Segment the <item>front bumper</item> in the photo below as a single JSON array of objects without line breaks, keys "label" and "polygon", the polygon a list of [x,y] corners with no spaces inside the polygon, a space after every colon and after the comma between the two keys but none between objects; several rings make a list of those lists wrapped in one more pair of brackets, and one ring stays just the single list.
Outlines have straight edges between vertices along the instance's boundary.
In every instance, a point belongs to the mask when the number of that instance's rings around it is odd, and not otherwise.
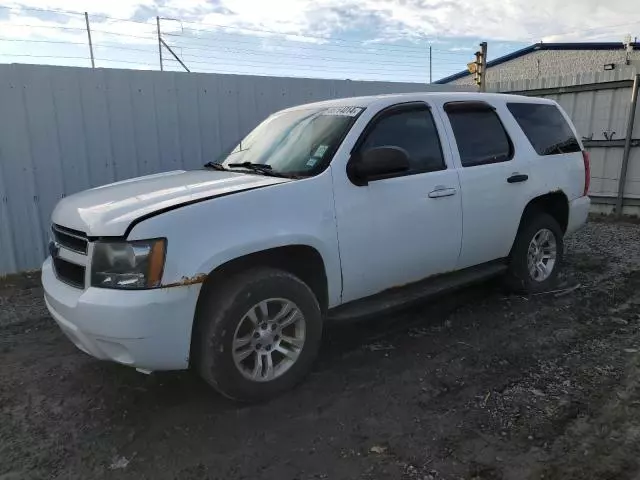
[{"label": "front bumper", "polygon": [[586,224],[590,208],[590,198],[587,196],[583,196],[571,201],[569,207],[569,216],[566,234],[570,234],[576,231]]},{"label": "front bumper", "polygon": [[191,333],[200,284],[147,290],[128,291],[93,288],[82,290],[67,285],[58,280],[53,272],[51,259],[47,258],[42,268],[42,280],[46,305],[55,321],[70,340],[80,349],[96,358],[113,361],[145,370],[178,370],[188,368]]}]

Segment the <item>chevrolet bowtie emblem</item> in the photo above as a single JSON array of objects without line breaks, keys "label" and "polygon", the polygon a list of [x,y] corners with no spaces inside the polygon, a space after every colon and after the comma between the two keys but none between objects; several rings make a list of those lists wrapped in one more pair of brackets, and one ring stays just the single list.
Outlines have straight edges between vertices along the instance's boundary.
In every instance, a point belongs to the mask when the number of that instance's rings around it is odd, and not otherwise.
[{"label": "chevrolet bowtie emblem", "polygon": [[49,252],[52,258],[56,258],[59,254],[60,246],[57,242],[51,241],[50,241],[48,246]]}]

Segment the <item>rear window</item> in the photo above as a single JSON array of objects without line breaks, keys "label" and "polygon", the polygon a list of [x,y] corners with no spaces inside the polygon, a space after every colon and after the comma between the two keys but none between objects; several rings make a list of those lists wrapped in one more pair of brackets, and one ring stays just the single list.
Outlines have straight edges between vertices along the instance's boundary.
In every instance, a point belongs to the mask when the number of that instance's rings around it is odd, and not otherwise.
[{"label": "rear window", "polygon": [[506,105],[525,134],[538,155],[553,155],[566,153],[579,152],[581,148],[571,128],[560,111],[555,105],[528,103],[510,103]]},{"label": "rear window", "polygon": [[464,106],[455,109],[445,106],[456,141],[460,155],[462,167],[469,167],[510,160],[512,153],[511,143],[497,114],[490,108],[465,110]]}]

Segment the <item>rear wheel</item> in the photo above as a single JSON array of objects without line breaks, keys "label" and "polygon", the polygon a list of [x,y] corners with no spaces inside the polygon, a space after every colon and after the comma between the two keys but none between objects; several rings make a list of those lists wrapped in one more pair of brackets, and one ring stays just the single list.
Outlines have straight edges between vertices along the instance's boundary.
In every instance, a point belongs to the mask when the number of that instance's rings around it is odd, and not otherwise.
[{"label": "rear wheel", "polygon": [[525,220],[518,233],[510,257],[510,262],[507,280],[510,288],[520,293],[535,293],[548,290],[556,283],[560,264],[562,260],[564,247],[562,231],[557,221],[551,216],[545,213],[533,213]]},{"label": "rear wheel", "polygon": [[266,400],[293,387],[307,375],[317,354],[321,340],[322,322],[318,301],[308,286],[298,278],[286,272],[273,269],[261,268],[236,275],[225,280],[225,285],[218,290],[212,290],[198,313],[199,350],[196,358],[201,375],[211,385],[224,395],[233,399],[243,401],[257,401]]}]

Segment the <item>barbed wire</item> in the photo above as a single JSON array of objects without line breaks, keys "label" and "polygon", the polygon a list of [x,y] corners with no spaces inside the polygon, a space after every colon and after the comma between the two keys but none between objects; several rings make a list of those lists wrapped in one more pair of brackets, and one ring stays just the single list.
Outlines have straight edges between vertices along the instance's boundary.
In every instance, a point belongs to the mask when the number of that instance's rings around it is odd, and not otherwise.
[{"label": "barbed wire", "polygon": [[[314,75],[371,79],[415,80],[426,81],[430,62],[435,73],[446,74],[464,67],[471,54],[432,47],[430,59],[427,39],[405,40],[424,44],[401,44],[395,41],[388,42],[337,38],[296,32],[198,22],[162,17],[160,21],[161,37],[195,71],[228,73],[289,75],[299,69]],[[11,11],[10,21],[0,19],[0,24],[22,30],[14,34],[11,28],[3,28],[0,32],[0,52],[0,58],[48,59],[53,60],[90,60],[89,56],[76,56],[77,48],[88,45],[86,38],[85,13],[60,9],[0,5],[0,9]],[[157,46],[158,34],[154,18],[145,21],[112,17],[104,14],[88,14],[97,67],[119,64],[158,68]],[[166,51],[162,61],[169,68],[182,68]],[[42,15],[30,15],[26,12],[54,14],[59,18],[43,19]],[[173,21],[180,23],[180,29],[168,28],[167,23]],[[37,18],[40,22],[28,21],[31,17]]]}]

